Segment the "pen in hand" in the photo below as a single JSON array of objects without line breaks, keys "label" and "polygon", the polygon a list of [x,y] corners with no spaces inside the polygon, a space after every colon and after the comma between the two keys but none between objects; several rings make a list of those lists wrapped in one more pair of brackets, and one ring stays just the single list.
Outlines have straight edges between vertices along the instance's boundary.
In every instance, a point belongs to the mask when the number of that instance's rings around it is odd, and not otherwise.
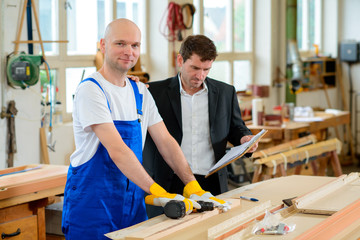
[{"label": "pen in hand", "polygon": [[243,199],[256,202],[259,201],[258,199],[254,198],[247,197],[243,196],[240,196],[241,199]]}]

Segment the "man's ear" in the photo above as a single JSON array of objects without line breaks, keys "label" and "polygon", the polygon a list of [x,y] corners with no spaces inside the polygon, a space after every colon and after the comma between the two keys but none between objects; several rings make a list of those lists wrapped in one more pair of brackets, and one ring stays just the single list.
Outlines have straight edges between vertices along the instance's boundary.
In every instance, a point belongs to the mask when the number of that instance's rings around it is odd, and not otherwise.
[{"label": "man's ear", "polygon": [[103,54],[105,54],[105,40],[106,39],[102,38],[100,40],[100,49]]},{"label": "man's ear", "polygon": [[183,58],[180,53],[179,55],[178,53],[177,58],[177,65],[178,67],[182,67],[183,63]]}]

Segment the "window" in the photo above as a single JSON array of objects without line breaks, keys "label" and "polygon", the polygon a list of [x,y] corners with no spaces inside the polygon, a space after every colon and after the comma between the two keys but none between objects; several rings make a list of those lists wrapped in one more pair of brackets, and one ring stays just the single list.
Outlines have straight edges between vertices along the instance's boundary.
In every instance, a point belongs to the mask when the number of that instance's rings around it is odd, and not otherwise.
[{"label": "window", "polygon": [[[59,36],[57,30],[59,25],[58,22],[58,1],[54,0],[51,0],[50,3],[48,1],[46,4],[44,0],[40,0],[39,2],[39,6],[40,18],[39,22],[42,38],[44,40],[50,40],[54,41],[59,39]],[[57,55],[59,50],[58,45],[59,44],[53,43],[45,43],[44,45],[44,49],[47,56],[56,55]]]},{"label": "window", "polygon": [[43,40],[68,40],[68,43],[44,43],[44,47],[45,55],[52,71],[53,78],[56,87],[51,90],[51,100],[49,93],[47,79],[44,71],[41,78],[44,98],[56,102],[61,103],[62,117],[63,121],[71,121],[73,99],[72,97],[79,82],[93,72],[95,72],[94,61],[97,48],[97,43],[103,36],[107,24],[116,18],[124,17],[134,21],[139,27],[142,33],[141,55],[146,54],[146,39],[145,18],[146,0],[44,0],[39,0],[39,21],[41,34]]},{"label": "window", "polygon": [[251,84],[252,80],[251,74],[253,62],[252,45],[252,20],[253,12],[251,0],[226,0],[222,1],[214,0],[198,0],[194,2],[196,8],[201,14],[195,15],[194,24],[194,34],[204,34],[214,41],[217,48],[218,54],[217,60],[213,64],[209,77],[234,85],[237,90],[245,90],[248,84]]},{"label": "window", "polygon": [[[138,25],[141,30],[142,34],[142,40],[146,39],[145,22],[145,4],[144,0],[117,0],[116,6],[117,12],[117,18],[124,18],[131,19]],[[146,49],[146,44],[142,44],[141,47],[141,54],[145,53]]]},{"label": "window", "polygon": [[67,46],[67,55],[95,55],[96,51],[96,44],[103,36],[104,31],[107,24],[112,20],[110,12],[111,9],[105,9],[110,7],[110,0],[89,0],[85,1],[77,0],[68,0],[67,3],[66,13],[67,19],[67,35],[69,42]]},{"label": "window", "polygon": [[75,91],[79,83],[87,76],[96,71],[96,67],[86,67],[82,68],[67,68],[66,71],[66,112],[68,113],[72,113],[73,109],[72,101],[73,101]]},{"label": "window", "polygon": [[300,51],[309,51],[314,50],[314,43],[320,47],[321,39],[321,0],[297,0],[297,37],[298,47]]}]

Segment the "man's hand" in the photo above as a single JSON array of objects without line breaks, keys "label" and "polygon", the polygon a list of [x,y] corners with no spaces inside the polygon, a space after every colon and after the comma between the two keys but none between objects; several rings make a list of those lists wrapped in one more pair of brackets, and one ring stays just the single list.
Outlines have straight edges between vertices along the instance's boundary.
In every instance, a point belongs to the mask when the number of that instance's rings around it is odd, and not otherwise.
[{"label": "man's hand", "polygon": [[[255,135],[245,135],[247,136],[243,136],[240,141],[241,145],[242,144],[251,140],[254,136]],[[256,150],[258,147],[258,142],[256,142],[248,152],[251,153],[255,151],[256,151]]]},{"label": "man's hand", "polygon": [[[140,82],[140,78],[136,76],[132,75],[127,75],[127,77],[133,81],[137,82],[136,83]],[[147,84],[145,84],[148,89],[149,87],[149,85]]]},{"label": "man's hand", "polygon": [[164,189],[160,186],[155,183],[151,185],[150,190],[151,195],[147,195],[145,198],[145,203],[151,205],[164,207],[168,202],[172,200],[176,200],[183,201],[185,204],[186,210],[186,214],[190,214],[193,210],[193,208],[200,209],[201,209],[201,207],[196,201],[189,199],[186,198],[178,194],[171,194],[169,193]]},{"label": "man's hand", "polygon": [[219,208],[223,210],[224,212],[232,208],[230,206],[231,203],[215,197],[209,192],[205,191],[200,187],[199,183],[195,180],[190,182],[184,187],[184,191],[183,195],[187,198],[198,201],[201,200],[207,202],[211,202],[215,205],[214,206]]}]

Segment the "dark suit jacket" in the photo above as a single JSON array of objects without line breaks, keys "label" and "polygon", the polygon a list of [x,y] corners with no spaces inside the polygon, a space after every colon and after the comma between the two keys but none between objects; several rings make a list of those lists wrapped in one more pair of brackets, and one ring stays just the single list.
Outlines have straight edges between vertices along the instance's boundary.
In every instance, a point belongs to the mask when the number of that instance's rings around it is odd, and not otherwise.
[{"label": "dark suit jacket", "polygon": [[[220,160],[225,153],[227,140],[235,146],[240,145],[240,141],[241,137],[253,134],[245,125],[242,119],[235,88],[232,86],[210,78],[205,78],[208,89],[210,135],[216,161]],[[166,80],[149,83],[149,90],[154,98],[160,114],[161,115],[168,130],[180,145],[182,140],[182,121],[181,110],[180,89],[178,76],[166,79]],[[173,170],[166,164],[148,133],[143,153],[143,165],[153,179],[168,191],[174,174]],[[221,192],[227,191],[227,172],[226,167],[217,172],[219,179]]]}]

